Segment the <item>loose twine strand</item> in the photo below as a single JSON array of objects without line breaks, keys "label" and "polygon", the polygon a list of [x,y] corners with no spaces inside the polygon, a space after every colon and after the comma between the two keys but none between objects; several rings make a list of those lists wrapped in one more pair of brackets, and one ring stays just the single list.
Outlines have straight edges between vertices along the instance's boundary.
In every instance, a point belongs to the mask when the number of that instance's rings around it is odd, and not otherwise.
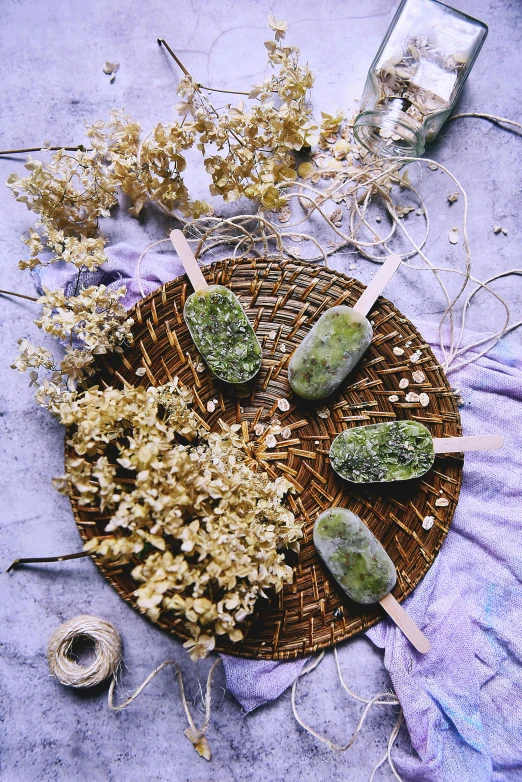
[{"label": "loose twine strand", "polygon": [[[48,663],[52,675],[65,685],[77,688],[83,688],[96,686],[112,676],[108,694],[108,706],[111,711],[118,712],[128,707],[148,685],[165,667],[173,666],[176,671],[182,703],[188,722],[188,728],[183,732],[198,753],[207,760],[211,760],[211,751],[206,734],[209,724],[212,704],[211,687],[214,673],[222,659],[216,658],[208,673],[204,701],[205,713],[203,724],[198,728],[193,718],[186,698],[182,671],[176,660],[170,659],[163,662],[153,671],[146,678],[125,701],[117,705],[114,701],[114,692],[122,659],[122,645],[120,636],[116,628],[108,622],[89,615],[81,615],[64,622],[51,636],[48,648]],[[73,643],[83,639],[93,641],[95,655],[93,660],[85,666],[79,664],[72,656]]]},{"label": "loose twine strand", "polygon": [[[335,646],[333,650],[339,680],[342,687],[351,697],[365,705],[355,729],[349,740],[344,744],[338,744],[320,733],[305,722],[298,712],[296,704],[299,679],[315,670],[325,657],[325,651],[302,669],[292,685],[291,698],[292,712],[298,724],[314,737],[326,745],[333,751],[340,753],[348,750],[354,745],[368,715],[373,706],[400,706],[399,700],[391,693],[387,692],[379,693],[368,699],[355,693],[346,684],[340,666],[337,649]],[[383,757],[372,770],[370,782],[372,782],[376,772],[387,759],[395,778],[402,782],[395,768],[391,755],[393,744],[399,732],[403,719],[403,714],[401,710],[387,742],[387,751]]]}]

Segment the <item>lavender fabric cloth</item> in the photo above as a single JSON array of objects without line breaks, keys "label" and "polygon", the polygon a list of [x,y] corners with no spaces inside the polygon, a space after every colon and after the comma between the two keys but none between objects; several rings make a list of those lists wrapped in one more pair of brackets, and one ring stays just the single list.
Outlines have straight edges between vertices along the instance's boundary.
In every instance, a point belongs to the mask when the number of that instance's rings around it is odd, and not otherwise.
[{"label": "lavender fabric cloth", "polygon": [[[384,662],[402,705],[414,752],[395,754],[396,768],[405,782],[510,782],[522,778],[522,710],[517,706],[522,697],[522,521],[521,517],[522,433],[522,350],[512,343],[502,342],[486,356],[451,376],[465,400],[461,412],[465,434],[502,433],[506,442],[504,450],[466,455],[463,486],[451,529],[432,568],[403,605],[431,640],[432,650],[425,656],[416,653],[396,626],[386,619],[367,633],[373,642],[384,649]],[[251,661],[223,655],[228,688],[247,711],[279,696],[301,672],[304,660],[283,663]],[[104,270],[84,279],[86,284],[128,285],[124,305],[130,307],[141,297],[135,274],[139,253],[123,244],[108,249],[109,261]],[[182,272],[179,261],[172,252],[149,253],[143,261],[141,275],[145,294]],[[76,271],[55,266],[44,268],[39,282],[52,289],[70,285]],[[436,346],[437,330],[432,324],[417,324],[426,340]],[[419,528],[420,537],[431,534]]]}]

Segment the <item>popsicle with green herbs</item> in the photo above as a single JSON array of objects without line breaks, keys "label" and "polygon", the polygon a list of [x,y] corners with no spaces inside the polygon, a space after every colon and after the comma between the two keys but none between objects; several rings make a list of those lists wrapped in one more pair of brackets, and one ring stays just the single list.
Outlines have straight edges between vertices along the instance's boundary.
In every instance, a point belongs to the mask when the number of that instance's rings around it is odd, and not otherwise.
[{"label": "popsicle with green herbs", "polygon": [[343,305],[332,307],[323,314],[293,354],[289,363],[288,374],[289,383],[296,394],[304,399],[313,400],[323,399],[334,392],[356,365],[371,343],[373,335],[372,327],[366,316],[382,291],[400,265],[402,259],[394,254],[389,256],[353,308]]},{"label": "popsicle with green herbs", "polygon": [[495,435],[486,435],[442,438],[433,438],[428,429],[421,423],[413,420],[403,420],[356,427],[344,431],[335,438],[330,448],[329,458],[331,466],[342,478],[354,483],[389,482],[413,479],[422,476],[433,466],[435,454],[444,453],[483,450],[494,450],[503,447],[503,438]]},{"label": "popsicle with green herbs", "polygon": [[230,289],[221,285],[208,285],[184,236],[179,230],[175,230],[169,235],[194,289],[194,293],[187,298],[184,308],[184,317],[194,343],[212,372],[219,378],[231,384],[238,384],[246,382],[253,378],[260,369],[262,358],[262,349],[255,333],[238,299]]},{"label": "popsicle with green herbs", "polygon": [[429,651],[430,645],[428,640],[409,616],[391,594],[396,582],[396,568],[381,544],[359,517],[346,508],[334,507],[320,514],[314,525],[313,534],[314,544],[322,560],[343,591],[355,602],[366,605],[379,602],[418,651],[424,653]]}]

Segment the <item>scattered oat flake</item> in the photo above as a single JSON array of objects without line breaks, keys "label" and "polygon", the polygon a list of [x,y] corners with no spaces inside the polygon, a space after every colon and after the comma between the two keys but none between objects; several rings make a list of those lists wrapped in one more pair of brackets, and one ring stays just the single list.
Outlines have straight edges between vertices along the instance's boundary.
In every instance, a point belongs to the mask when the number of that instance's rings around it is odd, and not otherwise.
[{"label": "scattered oat flake", "polygon": [[276,339],[277,333],[275,330],[272,330],[268,335],[269,339],[273,340]]},{"label": "scattered oat flake", "polygon": [[421,357],[421,352],[420,350],[416,350],[415,352],[411,354],[410,359],[411,362],[414,363],[418,362]]},{"label": "scattered oat flake", "polygon": [[282,429],[281,435],[284,440],[287,440],[291,438],[292,432],[290,428],[291,427],[286,427]]},{"label": "scattered oat flake", "polygon": [[277,443],[276,437],[272,434],[268,434],[265,440],[266,447],[271,448],[275,447]]},{"label": "scattered oat flake", "polygon": [[259,423],[254,426],[254,433],[259,437],[263,434],[265,430],[265,426],[263,424]]},{"label": "scattered oat flake", "polygon": [[280,343],[279,347],[281,352],[284,353],[286,353],[286,344],[284,343]]},{"label": "scattered oat flake", "polygon": [[424,373],[420,370],[415,370],[417,371],[412,372],[412,377],[415,383],[423,383],[426,378]]},{"label": "scattered oat flake", "polygon": [[113,62],[107,61],[103,67],[103,72],[108,75],[111,75],[117,72],[121,64]]},{"label": "scattered oat flake", "polygon": [[393,348],[393,352],[396,356],[400,356],[404,354],[404,349],[400,347],[395,347]]},{"label": "scattered oat flake", "polygon": [[376,220],[377,223],[380,223],[382,218],[380,217],[382,216],[376,216],[375,220]]},{"label": "scattered oat flake", "polygon": [[114,73],[112,74],[111,75],[109,80],[111,84],[115,81],[115,77],[116,78]]},{"label": "scattered oat flake", "polygon": [[303,241],[303,236],[302,236],[298,234],[291,234],[290,237],[291,241],[292,241],[295,243],[299,243]]},{"label": "scattered oat flake", "polygon": [[416,215],[418,216],[422,216],[426,213],[425,212],[423,208],[420,208],[416,210]]},{"label": "scattered oat flake", "polygon": [[393,394],[388,397],[388,399],[389,401],[393,403],[393,402],[397,402],[399,398],[398,395],[394,394]]},{"label": "scattered oat flake", "polygon": [[140,377],[143,377],[146,373],[146,368],[144,367],[139,367],[135,372],[136,375]]},{"label": "scattered oat flake", "polygon": [[214,412],[216,408],[216,405],[214,401],[208,401],[206,407],[207,411],[210,413]]},{"label": "scattered oat flake", "polygon": [[444,497],[439,497],[435,502],[435,506],[438,507],[445,507],[449,505],[449,503],[448,499]]},{"label": "scattered oat flake", "polygon": [[501,226],[497,225],[493,227],[493,230],[496,235],[497,234],[502,233],[503,235],[507,235],[508,231],[507,229]]},{"label": "scattered oat flake", "polygon": [[421,393],[419,397],[420,402],[423,407],[427,407],[429,404],[430,400],[429,395],[425,393]]},{"label": "scattered oat flake", "polygon": [[205,364],[201,362],[199,362],[196,367],[196,371],[199,373],[202,373],[205,369]]},{"label": "scattered oat flake", "polygon": [[433,516],[426,516],[423,520],[422,525],[423,529],[428,530],[432,528],[435,520]]},{"label": "scattered oat flake", "polygon": [[291,211],[289,207],[286,206],[281,208],[278,215],[278,219],[280,223],[287,223],[291,218]]},{"label": "scattered oat flake", "polygon": [[405,343],[405,347],[410,347],[412,343],[411,340],[409,340]]},{"label": "scattered oat flake", "polygon": [[437,164],[433,162],[429,162],[427,165],[427,167],[431,170],[438,170],[438,168],[439,168]]},{"label": "scattered oat flake", "polygon": [[405,378],[402,378],[399,383],[399,387],[400,389],[404,389],[408,387],[409,384],[409,380]]},{"label": "scattered oat flake", "polygon": [[330,417],[330,411],[328,407],[324,406],[319,406],[316,411],[318,416],[323,419]]},{"label": "scattered oat flake", "polygon": [[349,266],[349,270],[353,270],[352,271],[356,269],[356,265],[357,264],[353,263]]},{"label": "scattered oat flake", "polygon": [[456,193],[448,194],[447,199],[449,203],[454,203],[458,200],[459,196],[459,192],[454,192]]},{"label": "scattered oat flake", "polygon": [[457,227],[453,227],[449,230],[448,234],[448,238],[450,242],[450,243],[454,245],[458,243],[459,239],[460,232],[458,228]]},{"label": "scattered oat flake", "polygon": [[418,394],[414,392],[409,392],[406,396],[405,398],[407,402],[412,403],[419,402],[420,398]]},{"label": "scattered oat flake", "polygon": [[283,412],[287,412],[290,408],[290,405],[288,400],[284,398],[280,398],[277,403],[277,407]]}]

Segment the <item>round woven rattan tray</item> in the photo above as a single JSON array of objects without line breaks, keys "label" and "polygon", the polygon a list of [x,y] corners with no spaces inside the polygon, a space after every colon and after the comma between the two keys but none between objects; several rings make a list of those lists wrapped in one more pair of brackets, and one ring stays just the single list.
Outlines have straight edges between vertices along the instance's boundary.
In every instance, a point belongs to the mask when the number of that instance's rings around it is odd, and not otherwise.
[{"label": "round woven rattan tray", "polygon": [[[218,637],[216,650],[260,659],[289,659],[323,649],[370,627],[384,615],[380,606],[358,606],[345,597],[323,569],[310,536],[317,514],[330,506],[343,505],[359,515],[380,540],[396,565],[398,578],[393,594],[400,601],[410,593],[430,567],[447,533],[457,503],[462,477],[462,456],[439,455],[429,473],[415,481],[359,487],[340,480],[328,465],[328,448],[334,436],[347,427],[408,418],[423,422],[437,438],[461,434],[460,419],[454,395],[438,362],[418,331],[388,300],[380,298],[368,317],[374,322],[374,340],[361,362],[333,397],[316,405],[293,397],[287,379],[287,365],[292,352],[324,310],[339,303],[354,304],[364,288],[358,281],[326,268],[303,263],[248,259],[240,261],[223,260],[203,269],[209,284],[228,284],[242,302],[263,346],[263,365],[247,397],[237,397],[235,389],[216,382],[208,370],[196,371],[200,360],[182,317],[184,302],[192,290],[185,275],[158,289],[133,308],[135,344],[122,355],[104,357],[95,381],[105,386],[159,385],[176,376],[194,391],[195,409],[211,429],[218,428],[218,419],[242,423],[244,437],[255,451],[254,425],[276,418],[292,430],[292,437],[270,450],[263,448],[258,457],[262,468],[273,476],[284,475],[295,485],[296,493],[287,497],[292,510],[306,521],[300,555],[289,554],[287,560],[294,568],[294,581],[275,597],[258,600],[257,610],[243,626],[248,629],[244,642],[233,644]],[[108,520],[98,509],[78,505],[72,498],[74,516],[84,541],[103,533]],[[103,573],[124,599],[135,606],[134,590],[138,587],[130,575],[133,565],[110,567],[97,563]],[[189,638],[182,620],[165,611],[157,624],[183,639]],[[406,401],[407,393],[428,394],[429,406]],[[281,397],[289,400],[291,409],[281,413],[276,404]],[[216,411],[208,414],[205,404],[211,399],[219,399]],[[427,515],[435,520],[428,531],[421,524]],[[411,373],[420,371],[426,376],[422,382],[415,382]],[[144,378],[135,375],[139,366],[147,369]],[[406,389],[398,388],[401,378],[410,381]],[[449,504],[435,505],[438,498],[445,498]],[[392,349],[401,347],[404,352],[398,356]]]}]

